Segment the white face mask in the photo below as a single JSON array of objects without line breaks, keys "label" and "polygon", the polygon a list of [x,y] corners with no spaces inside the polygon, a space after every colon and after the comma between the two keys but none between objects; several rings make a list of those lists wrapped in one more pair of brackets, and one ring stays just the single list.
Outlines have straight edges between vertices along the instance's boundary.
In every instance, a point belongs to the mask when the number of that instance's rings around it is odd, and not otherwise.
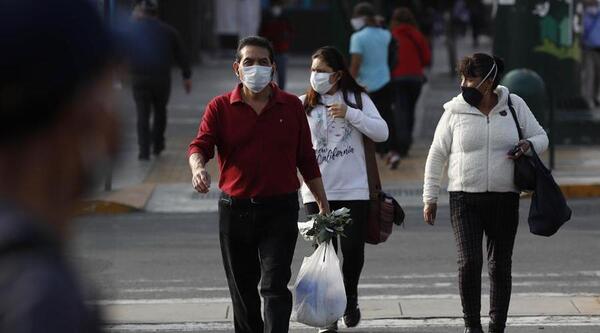
[{"label": "white face mask", "polygon": [[366,23],[364,17],[357,17],[351,19],[351,24],[354,30],[357,31],[364,27]]},{"label": "white face mask", "polygon": [[330,83],[330,77],[335,73],[329,73],[315,72],[311,72],[310,81],[311,87],[318,93],[322,95],[327,93],[333,87],[334,83]]},{"label": "white face mask", "polygon": [[263,66],[257,65],[255,66],[241,67],[243,75],[242,83],[249,89],[253,92],[257,93],[261,91],[271,82],[272,76],[272,67],[268,66]]},{"label": "white face mask", "polygon": [[271,8],[271,12],[273,16],[278,17],[282,14],[283,10],[284,9],[280,6],[275,6]]}]

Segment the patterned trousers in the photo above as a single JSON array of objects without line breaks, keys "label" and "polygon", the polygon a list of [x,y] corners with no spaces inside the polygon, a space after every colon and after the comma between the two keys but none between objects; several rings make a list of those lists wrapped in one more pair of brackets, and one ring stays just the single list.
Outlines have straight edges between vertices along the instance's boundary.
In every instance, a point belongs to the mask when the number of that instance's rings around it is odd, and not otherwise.
[{"label": "patterned trousers", "polygon": [[465,322],[466,327],[480,327],[481,293],[481,276],[483,260],[483,237],[485,233],[487,243],[488,269],[490,280],[490,332],[504,332],[510,300],[512,281],[511,273],[513,248],[518,225],[519,195],[511,192],[505,193],[490,192],[482,193],[450,192],[450,201],[451,221],[454,232],[458,255],[459,287]]}]

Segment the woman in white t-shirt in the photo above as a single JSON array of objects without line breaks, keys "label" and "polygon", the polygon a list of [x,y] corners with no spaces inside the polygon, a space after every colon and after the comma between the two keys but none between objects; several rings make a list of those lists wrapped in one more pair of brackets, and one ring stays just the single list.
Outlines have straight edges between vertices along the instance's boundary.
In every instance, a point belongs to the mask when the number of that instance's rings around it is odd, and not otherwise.
[{"label": "woman in white t-shirt", "polygon": [[[318,49],[312,56],[310,87],[305,95],[301,96],[311,131],[312,142],[314,147],[331,209],[349,208],[353,223],[343,232],[347,237],[341,237],[341,249],[344,258],[342,268],[347,299],[347,306],[344,316],[344,322],[347,327],[355,327],[360,320],[360,311],[358,307],[357,296],[358,283],[364,260],[364,247],[369,205],[369,195],[363,139],[363,134],[375,142],[384,142],[388,137],[388,127],[370,98],[349,73],[341,53],[333,47],[328,46]],[[319,210],[312,195],[306,185],[302,186],[302,197],[308,214],[317,214]],[[337,323],[319,331],[322,332],[337,332]],[[337,249],[337,239],[333,239],[333,244]]]}]

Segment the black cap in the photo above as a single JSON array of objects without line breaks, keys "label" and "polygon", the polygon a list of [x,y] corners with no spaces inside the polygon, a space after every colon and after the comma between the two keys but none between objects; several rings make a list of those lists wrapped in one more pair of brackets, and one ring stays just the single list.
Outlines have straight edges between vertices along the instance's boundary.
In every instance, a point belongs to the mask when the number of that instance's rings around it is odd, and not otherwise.
[{"label": "black cap", "polygon": [[111,61],[113,47],[110,34],[99,15],[97,6],[90,0],[0,0],[0,90],[0,142],[25,136],[50,125],[64,105],[71,99],[80,87],[94,78]]}]

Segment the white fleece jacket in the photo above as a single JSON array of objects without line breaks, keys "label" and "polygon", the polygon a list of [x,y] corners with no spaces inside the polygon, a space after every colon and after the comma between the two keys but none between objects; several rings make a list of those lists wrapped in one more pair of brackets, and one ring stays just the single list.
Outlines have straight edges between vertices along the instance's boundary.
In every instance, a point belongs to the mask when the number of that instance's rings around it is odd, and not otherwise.
[{"label": "white fleece jacket", "polygon": [[[499,85],[495,91],[498,96],[498,103],[487,116],[468,104],[460,94],[444,105],[444,112],[437,126],[427,159],[424,178],[423,199],[424,203],[436,203],[438,198],[443,169],[448,161],[448,191],[481,192],[519,192],[514,184],[514,162],[507,158],[507,153],[519,141],[517,128],[508,106],[508,88]],[[548,137],[523,99],[514,94],[510,94],[513,105],[525,139],[531,141],[536,151],[540,154],[548,147]]]},{"label": "white fleece jacket", "polygon": [[[311,132],[311,138],[316,154],[328,200],[332,201],[341,200],[369,200],[369,195],[363,139],[363,134],[367,136],[376,142],[384,142],[388,137],[388,126],[367,94],[362,93],[362,111],[348,106],[345,119],[332,119],[328,114],[327,105],[343,101],[342,93],[338,91],[335,95],[323,95],[320,99],[321,103],[314,108],[307,117]],[[304,183],[301,192],[304,203],[315,202],[315,198]],[[348,98],[351,103],[355,103],[354,94],[349,93]],[[304,95],[299,98],[304,102]]]}]

